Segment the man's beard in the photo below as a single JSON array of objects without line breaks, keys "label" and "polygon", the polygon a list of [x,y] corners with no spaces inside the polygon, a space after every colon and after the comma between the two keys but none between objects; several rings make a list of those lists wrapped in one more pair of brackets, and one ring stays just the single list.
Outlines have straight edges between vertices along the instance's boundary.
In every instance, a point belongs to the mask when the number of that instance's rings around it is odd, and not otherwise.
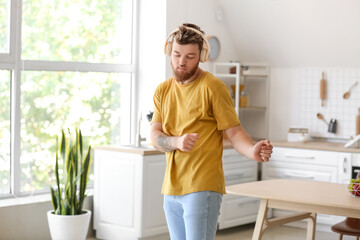
[{"label": "man's beard", "polygon": [[184,72],[179,72],[177,68],[173,64],[171,60],[171,64],[173,72],[174,77],[177,82],[181,83],[191,78],[196,72],[198,68],[199,63],[193,67],[193,68],[188,71]]}]

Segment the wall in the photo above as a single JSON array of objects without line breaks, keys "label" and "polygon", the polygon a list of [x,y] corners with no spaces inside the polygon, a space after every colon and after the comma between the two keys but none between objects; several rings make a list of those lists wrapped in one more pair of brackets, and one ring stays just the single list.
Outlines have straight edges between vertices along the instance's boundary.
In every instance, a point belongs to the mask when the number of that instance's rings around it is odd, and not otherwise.
[{"label": "wall", "polygon": [[[320,72],[324,69],[329,72],[340,71],[346,71],[350,68],[360,68],[360,29],[358,25],[360,21],[360,2],[355,0],[295,0],[291,1],[283,0],[229,0],[225,1],[217,0],[216,2],[222,9],[227,28],[231,38],[235,43],[233,49],[236,53],[236,60],[243,62],[265,62],[270,64],[271,70],[269,120],[269,138],[275,140],[282,140],[287,138],[287,131],[290,126],[299,126],[303,124],[301,106],[302,96],[300,92],[302,84],[301,71],[315,69]],[[341,90],[345,90],[349,85],[349,79],[344,79],[335,83],[336,79],[328,79],[332,83],[343,86]],[[357,106],[353,106],[346,117],[347,123],[354,118]],[[307,89],[318,89],[319,74],[318,81],[314,81]],[[332,108],[327,108],[325,112],[332,112],[334,108],[341,108],[342,103]],[[316,129],[320,121],[316,121],[309,126]],[[232,56],[224,60],[235,60]],[[334,115],[338,115],[341,111],[337,111]],[[359,91],[359,84],[355,90]],[[344,137],[351,137],[349,133]],[[345,131],[351,133],[352,129]],[[312,94],[311,99],[316,97]]]},{"label": "wall", "polygon": [[[0,239],[13,240],[46,240],[51,239],[47,218],[47,211],[52,210],[52,205],[50,201],[42,201],[37,203],[31,203],[18,205],[5,207],[3,206],[0,207],[0,230],[1,234]],[[85,199],[84,204],[84,208],[87,209],[92,210],[93,200],[92,196],[90,196]],[[88,236],[94,236],[94,232],[92,229],[92,220],[90,224]],[[7,200],[1,200],[4,201],[9,201]]]}]

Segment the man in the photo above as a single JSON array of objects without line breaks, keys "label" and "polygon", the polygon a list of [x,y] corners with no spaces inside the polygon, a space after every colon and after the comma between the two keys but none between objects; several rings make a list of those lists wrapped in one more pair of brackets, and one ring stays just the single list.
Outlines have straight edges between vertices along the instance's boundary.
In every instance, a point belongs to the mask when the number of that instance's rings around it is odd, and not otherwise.
[{"label": "man", "polygon": [[158,86],[154,95],[154,113],[151,126],[151,139],[154,146],[161,151],[166,152],[167,165],[162,190],[164,197],[164,209],[171,239],[176,240],[214,240],[222,197],[225,192],[224,172],[222,167],[223,135],[225,133],[235,149],[244,156],[260,162],[268,161],[272,152],[272,146],[269,140],[260,141],[255,144],[241,126],[235,111],[233,102],[228,89],[224,83],[209,73],[199,68],[199,63],[207,60],[209,52],[209,46],[205,36],[198,26],[191,24],[184,24],[169,35],[165,45],[165,53],[171,57],[171,64],[174,76]]}]

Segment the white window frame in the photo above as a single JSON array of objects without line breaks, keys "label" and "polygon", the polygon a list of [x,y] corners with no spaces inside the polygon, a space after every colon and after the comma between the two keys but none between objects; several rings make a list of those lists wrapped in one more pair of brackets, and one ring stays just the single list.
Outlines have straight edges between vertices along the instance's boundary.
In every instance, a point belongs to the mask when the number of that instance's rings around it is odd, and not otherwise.
[{"label": "white window frame", "polygon": [[1,194],[0,198],[7,198],[25,196],[30,195],[20,191],[21,187],[21,166],[20,162],[21,150],[20,144],[21,140],[20,132],[21,126],[20,121],[21,114],[20,103],[21,91],[20,87],[21,83],[21,72],[28,70],[55,71],[99,72],[106,73],[128,73],[132,74],[131,85],[131,90],[130,117],[129,121],[130,129],[126,136],[131,144],[135,144],[138,90],[137,92],[138,60],[138,54],[137,50],[139,45],[138,40],[139,24],[139,7],[138,0],[133,0],[133,8],[132,59],[132,64],[97,63],[79,62],[45,61],[27,60],[21,60],[21,46],[22,0],[11,0],[10,9],[10,35],[9,54],[0,54],[0,69],[11,71],[11,127],[11,147],[10,160],[11,164],[10,169],[10,194]]}]

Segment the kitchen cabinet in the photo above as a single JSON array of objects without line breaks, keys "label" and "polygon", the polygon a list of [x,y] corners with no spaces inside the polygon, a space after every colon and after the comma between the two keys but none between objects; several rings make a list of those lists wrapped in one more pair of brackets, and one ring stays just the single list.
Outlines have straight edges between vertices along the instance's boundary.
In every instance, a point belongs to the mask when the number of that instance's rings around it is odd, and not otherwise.
[{"label": "kitchen cabinet", "polygon": [[[223,196],[219,219],[219,229],[223,229],[240,225],[255,222],[260,202],[259,199],[228,194]],[[246,182],[257,181],[258,165],[256,161],[247,158],[239,154],[233,149],[224,149],[223,154],[223,163],[225,182],[226,186]]]},{"label": "kitchen cabinet", "polygon": [[[253,139],[265,139],[268,135],[268,118],[269,112],[268,108],[269,96],[269,82],[270,84],[269,76],[270,68],[268,64],[247,63],[229,62],[219,62],[214,64],[214,75],[223,81],[228,87],[233,96],[235,108],[242,125]],[[232,90],[232,85],[235,85],[235,91]],[[229,70],[233,68],[233,72]],[[240,93],[242,89],[242,95]]]},{"label": "kitchen cabinet", "polygon": [[94,156],[94,227],[97,239],[128,239],[126,240],[151,239],[158,240],[165,239],[169,239],[165,216],[163,210],[163,198],[161,194],[161,188],[166,165],[165,154],[145,155],[136,153],[122,152],[115,149],[94,149]]},{"label": "kitchen cabinet", "polygon": [[[351,169],[351,153],[328,151],[310,150],[306,149],[274,147],[272,156],[269,162],[265,163],[262,163],[262,169],[261,176],[262,180],[283,178],[288,179],[304,179],[308,180],[341,183],[349,176]],[[319,214],[317,218],[317,223],[328,225],[324,229],[329,230],[329,226],[342,219],[341,217],[329,215],[323,215]],[[273,209],[273,216],[276,217],[288,214],[288,211]]]}]

